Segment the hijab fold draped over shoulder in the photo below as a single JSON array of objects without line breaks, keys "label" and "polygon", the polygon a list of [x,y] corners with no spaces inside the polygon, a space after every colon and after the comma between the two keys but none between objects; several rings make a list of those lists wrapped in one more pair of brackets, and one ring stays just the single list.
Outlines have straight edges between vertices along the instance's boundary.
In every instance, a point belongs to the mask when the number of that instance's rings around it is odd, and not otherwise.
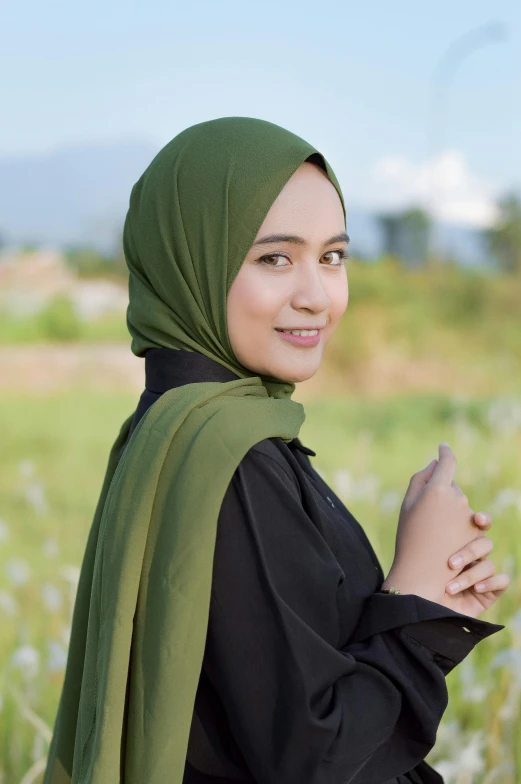
[{"label": "hijab fold draped over shoulder", "polygon": [[43,784],[157,784],[182,783],[189,735],[207,631],[217,521],[224,494],[239,463],[250,448],[263,439],[277,436],[288,442],[297,436],[305,417],[303,405],[291,399],[294,383],[254,373],[237,362],[229,341],[226,324],[226,296],[270,207],[292,174],[309,157],[322,165],[346,209],[339,184],[325,157],[300,137],[270,122],[246,117],[225,117],[192,126],[179,134],[158,153],[132,189],[123,235],[125,256],[130,275],[127,320],[133,354],[142,358],[147,349],[160,347],[200,352],[236,373],[238,381],[189,384],[166,391],[139,422],[120,460],[120,452],[131,427],[133,413],[124,422],[111,449],[102,488],[84,554],[73,617],[66,672]]}]

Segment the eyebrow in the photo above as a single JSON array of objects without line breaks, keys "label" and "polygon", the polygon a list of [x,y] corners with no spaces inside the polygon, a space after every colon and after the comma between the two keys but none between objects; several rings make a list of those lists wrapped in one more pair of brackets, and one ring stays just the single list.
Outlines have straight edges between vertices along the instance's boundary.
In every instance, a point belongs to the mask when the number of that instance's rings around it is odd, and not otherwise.
[{"label": "eyebrow", "polygon": [[[297,235],[281,234],[270,234],[254,242],[252,246],[264,244],[273,244],[283,242],[288,242],[304,246],[308,246],[308,242],[303,238]],[[337,242],[344,242],[349,243],[350,239],[348,235],[344,232],[332,237],[323,244],[328,245]]]}]

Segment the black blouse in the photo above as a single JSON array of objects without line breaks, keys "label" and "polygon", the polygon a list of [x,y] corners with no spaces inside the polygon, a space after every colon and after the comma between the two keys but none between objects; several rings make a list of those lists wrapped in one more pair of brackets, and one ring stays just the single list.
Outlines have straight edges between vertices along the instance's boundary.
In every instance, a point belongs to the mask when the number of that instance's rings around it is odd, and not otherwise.
[{"label": "black blouse", "polygon": [[[189,740],[183,784],[443,784],[443,778],[423,760],[435,744],[436,733],[448,701],[445,677],[481,640],[505,627],[463,615],[413,594],[395,596],[378,593],[385,576],[363,528],[315,470],[308,457],[317,455],[296,438],[289,443],[270,437],[253,446],[238,465],[223,500],[218,519],[208,631]],[[167,390],[187,383],[236,380],[237,376],[216,362],[196,352],[167,349],[148,349],[145,358],[146,388],[139,401],[129,435],[149,407]]]}]

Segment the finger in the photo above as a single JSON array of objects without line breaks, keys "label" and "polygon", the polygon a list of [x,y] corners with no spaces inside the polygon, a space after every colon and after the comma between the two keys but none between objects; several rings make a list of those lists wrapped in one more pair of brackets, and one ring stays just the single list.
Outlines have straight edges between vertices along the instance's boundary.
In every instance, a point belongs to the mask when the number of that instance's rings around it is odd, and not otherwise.
[{"label": "finger", "polygon": [[434,458],[425,468],[412,475],[403,503],[404,508],[414,503],[423,491],[431,476],[437,462]]},{"label": "finger", "polygon": [[453,595],[469,588],[477,583],[485,580],[493,575],[495,570],[495,563],[487,559],[478,562],[474,566],[458,575],[457,579],[450,582],[446,585],[446,592]]},{"label": "finger", "polygon": [[[467,497],[463,491],[457,483],[453,480],[450,485],[462,496]],[[473,510],[472,510],[469,505],[469,510],[470,514],[474,514]]]},{"label": "finger", "polygon": [[458,551],[449,558],[449,567],[456,569],[461,569],[474,561],[482,558],[490,553],[494,546],[493,540],[486,536],[481,536],[473,540]]},{"label": "finger", "polygon": [[483,531],[489,530],[492,524],[492,519],[490,514],[486,512],[481,511],[473,515],[473,520],[476,525]]},{"label": "finger", "polygon": [[501,593],[505,591],[510,584],[511,580],[508,574],[502,573],[490,577],[477,583],[472,588],[479,593],[483,593],[491,591],[495,592],[500,591]]},{"label": "finger", "polygon": [[[485,525],[476,524],[476,515],[469,505],[469,521],[474,525],[475,525],[479,532],[478,536],[482,536],[485,531],[491,527],[491,517],[486,513],[481,512],[477,514],[480,515],[486,515],[490,523],[486,522]],[[451,485],[463,498],[468,500],[466,495],[455,481],[452,481]]]},{"label": "finger", "polygon": [[453,479],[457,463],[456,458],[451,448],[446,442],[439,443],[439,459],[431,477],[430,484],[436,485],[441,484],[446,485],[450,485]]}]

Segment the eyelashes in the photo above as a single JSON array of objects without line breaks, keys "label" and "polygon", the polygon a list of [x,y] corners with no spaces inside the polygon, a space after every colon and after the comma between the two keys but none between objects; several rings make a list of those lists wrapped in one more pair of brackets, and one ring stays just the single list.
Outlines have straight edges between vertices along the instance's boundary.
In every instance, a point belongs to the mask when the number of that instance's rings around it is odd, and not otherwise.
[{"label": "eyelashes", "polygon": [[[325,255],[336,253],[339,255],[339,262],[326,264],[323,266],[332,267],[342,267],[351,258],[348,252],[342,248],[338,248],[327,252]],[[275,253],[271,254],[265,254],[255,261],[258,263],[263,263],[267,266],[275,269],[287,266],[288,265],[280,265],[270,264],[266,261],[269,259],[275,259],[280,257],[290,259],[285,253]]]}]

